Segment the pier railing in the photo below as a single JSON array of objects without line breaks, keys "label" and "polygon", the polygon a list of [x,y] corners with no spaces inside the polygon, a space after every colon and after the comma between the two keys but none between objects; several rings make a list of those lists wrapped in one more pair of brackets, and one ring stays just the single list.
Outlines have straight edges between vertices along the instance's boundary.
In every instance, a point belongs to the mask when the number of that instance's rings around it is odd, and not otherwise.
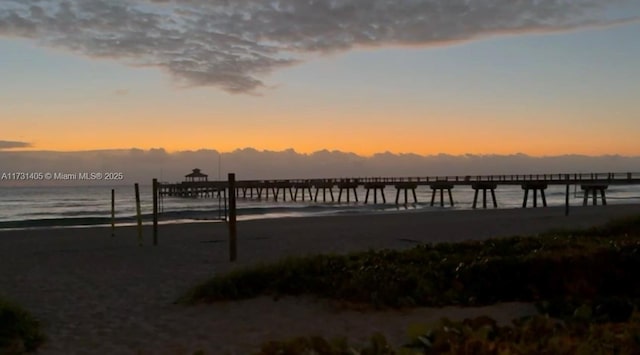
[{"label": "pier railing", "polygon": [[[471,185],[477,182],[494,182],[505,185],[517,185],[526,182],[543,182],[549,184],[571,184],[594,183],[598,182],[610,184],[640,184],[640,172],[628,172],[620,173],[603,172],[599,173],[572,173],[526,174],[476,175],[392,177],[353,177],[298,179],[277,179],[243,180],[236,181],[236,188],[254,187],[258,185],[266,187],[287,187],[297,185],[325,185],[356,184],[361,185],[375,183],[390,185],[401,183],[414,183],[418,185],[429,185],[439,182],[447,182],[456,185]],[[224,181],[202,181],[198,182],[159,183],[164,190],[172,188],[188,191],[197,191],[198,188],[223,189],[228,187],[228,183]]]},{"label": "pier railing", "polygon": [[567,173],[533,174],[513,174],[491,175],[468,175],[413,177],[373,177],[351,178],[352,181],[357,181],[363,183],[383,183],[392,184],[406,182],[412,182],[421,185],[427,185],[436,182],[446,181],[458,185],[470,185],[476,182],[495,182],[503,184],[519,184],[523,182],[546,182],[550,184],[558,184],[592,182],[596,181],[601,182],[629,184],[634,184],[640,182],[640,173],[632,173],[627,172],[623,173]]}]

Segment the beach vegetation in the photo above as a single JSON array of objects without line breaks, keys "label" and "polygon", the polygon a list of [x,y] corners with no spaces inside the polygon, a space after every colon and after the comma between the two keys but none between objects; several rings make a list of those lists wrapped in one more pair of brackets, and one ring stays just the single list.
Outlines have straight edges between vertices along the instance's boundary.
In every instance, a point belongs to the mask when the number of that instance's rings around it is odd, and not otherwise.
[{"label": "beach vegetation", "polygon": [[411,325],[406,342],[401,346],[392,346],[382,334],[374,334],[367,344],[351,345],[346,338],[330,340],[315,335],[265,342],[257,354],[352,354],[382,355],[437,354],[640,354],[640,287],[636,273],[640,266],[640,217],[617,221],[592,229],[555,231],[528,237],[519,236],[458,243],[425,244],[406,250],[374,250],[344,255],[319,255],[285,259],[278,262],[241,269],[214,278],[190,290],[179,301],[188,304],[243,299],[269,294],[275,298],[287,295],[308,295],[335,300],[341,304],[380,308],[454,305],[475,306],[514,301],[535,302],[541,314],[516,320],[509,325],[501,325],[487,316],[457,321],[443,319],[436,323]]},{"label": "beach vegetation", "polygon": [[346,338],[337,338],[329,340],[323,337],[318,336],[298,337],[283,341],[269,341],[264,343],[261,347],[260,351],[255,355],[274,355],[278,354],[287,355],[310,354],[343,355],[391,355],[396,353],[383,335],[379,333],[375,333],[370,339],[368,344],[360,347],[350,346]]},{"label": "beach vegetation", "polygon": [[452,321],[445,318],[433,324],[423,324],[417,332],[418,327],[414,325],[408,335],[408,341],[400,347],[392,347],[380,333],[372,336],[370,343],[359,347],[349,346],[347,340],[343,338],[338,341],[329,341],[321,337],[299,337],[281,341],[270,341],[263,344],[257,355],[294,354],[371,355],[456,354],[568,354],[637,354],[640,349],[640,314],[636,312],[629,320],[623,323],[590,323],[583,320],[564,322],[545,316],[538,315],[515,320],[509,325],[498,325],[496,321],[486,316],[460,321]]},{"label": "beach vegetation", "polygon": [[39,322],[26,310],[14,303],[0,297],[0,354],[21,354],[35,351],[45,342],[45,337],[41,329]]},{"label": "beach vegetation", "polygon": [[617,320],[627,318],[640,299],[640,287],[636,273],[640,268],[640,217],[611,222],[603,226],[586,230],[558,231],[527,237],[496,238],[487,240],[420,245],[408,250],[374,250],[344,255],[320,255],[288,258],[275,263],[259,265],[234,271],[214,278],[188,291],[179,301],[186,304],[244,299],[265,295],[276,297],[287,295],[309,295],[356,304],[366,304],[376,307],[401,307],[457,305],[476,306],[515,301],[536,302],[544,312],[557,316],[573,315],[577,307],[591,307],[594,317]]}]

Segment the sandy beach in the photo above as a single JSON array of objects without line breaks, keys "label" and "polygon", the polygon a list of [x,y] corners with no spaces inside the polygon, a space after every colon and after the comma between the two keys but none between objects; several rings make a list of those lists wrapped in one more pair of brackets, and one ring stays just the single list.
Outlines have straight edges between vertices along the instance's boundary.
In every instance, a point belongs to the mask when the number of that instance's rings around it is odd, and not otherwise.
[{"label": "sandy beach", "polygon": [[328,302],[306,298],[284,298],[276,301],[266,297],[250,300],[209,305],[187,306],[173,304],[177,297],[199,282],[238,267],[275,260],[285,256],[327,252],[338,253],[381,248],[409,248],[418,243],[456,241],[515,235],[530,235],[558,228],[578,228],[598,225],[614,218],[640,213],[640,205],[572,207],[570,216],[564,217],[564,208],[513,209],[419,212],[241,221],[238,225],[238,263],[228,263],[227,226],[223,223],[201,223],[160,225],[159,246],[151,246],[151,227],[144,226],[144,246],[138,246],[135,227],[118,227],[113,238],[109,227],[17,230],[0,232],[0,293],[24,306],[42,321],[48,340],[41,350],[41,354],[191,354],[199,349],[208,354],[248,354],[266,340],[287,338],[300,335],[348,336],[354,343],[366,339],[374,332],[381,331],[392,341],[402,343],[407,325],[435,320],[443,316],[459,318],[488,314],[503,322],[535,312],[533,306],[526,304],[504,304],[480,308],[423,308],[401,311],[359,312],[334,309]]}]

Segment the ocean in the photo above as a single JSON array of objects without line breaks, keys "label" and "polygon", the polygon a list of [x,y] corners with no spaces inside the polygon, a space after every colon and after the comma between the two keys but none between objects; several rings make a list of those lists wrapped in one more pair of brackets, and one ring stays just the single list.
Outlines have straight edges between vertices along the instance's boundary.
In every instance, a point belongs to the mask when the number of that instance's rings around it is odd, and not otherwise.
[{"label": "ocean", "polygon": [[[119,186],[0,187],[0,229],[111,225],[111,190],[115,189],[115,220],[117,225],[131,225],[136,223],[136,212],[134,186]],[[445,192],[445,207],[440,207],[438,193],[435,206],[430,206],[431,192],[428,186],[421,186],[416,190],[418,203],[413,203],[413,196],[409,193],[409,204],[404,205],[404,194],[400,195],[400,205],[395,204],[396,189],[390,186],[385,189],[386,203],[382,204],[378,194],[378,204],[373,204],[373,196],[369,195],[369,203],[364,205],[365,191],[362,187],[357,190],[359,202],[355,202],[352,194],[350,203],[342,202],[321,202],[322,191],[317,202],[310,202],[307,195],[305,201],[292,202],[287,192],[287,201],[260,200],[238,198],[237,205],[238,220],[353,214],[393,213],[407,211],[426,211],[472,209],[474,191],[468,186],[456,186],[452,191],[455,205],[451,207]],[[163,197],[160,223],[192,223],[225,219],[224,202],[216,198],[191,198]],[[606,191],[607,203],[612,204],[640,204],[640,185],[612,185]],[[495,190],[499,208],[521,208],[523,200],[523,190],[518,186],[500,186]],[[152,216],[152,186],[140,186],[141,208],[144,223],[150,223]],[[546,192],[548,206],[563,206],[565,199],[565,186],[549,186]],[[583,199],[582,191],[571,186],[570,202],[572,206],[581,206]],[[482,192],[479,193],[478,208],[482,205]],[[489,192],[488,207],[493,208]],[[338,189],[334,188],[334,197],[338,198]],[[531,195],[527,206],[532,206]],[[540,199],[537,206],[543,205]]]}]

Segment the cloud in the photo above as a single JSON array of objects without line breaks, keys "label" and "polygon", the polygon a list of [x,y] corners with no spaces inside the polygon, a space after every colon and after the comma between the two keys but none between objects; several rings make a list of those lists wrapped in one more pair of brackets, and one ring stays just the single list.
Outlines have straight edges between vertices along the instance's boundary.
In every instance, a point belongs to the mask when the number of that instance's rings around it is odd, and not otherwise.
[{"label": "cloud", "polygon": [[28,148],[32,146],[31,144],[27,142],[11,141],[0,140],[0,150],[12,149],[21,148]]},{"label": "cloud", "polygon": [[[143,150],[139,149],[66,152],[44,151],[0,151],[0,165],[5,171],[79,173],[83,172],[122,173],[125,179],[121,181],[109,181],[117,184],[150,183],[152,178],[173,182],[182,181],[185,175],[195,168],[200,168],[211,180],[226,179],[227,173],[234,172],[240,180],[263,179],[275,179],[408,176],[417,177],[517,174],[524,174],[634,172],[640,171],[640,157],[567,155],[548,157],[533,157],[522,154],[506,155],[437,155],[423,156],[415,154],[401,154],[385,153],[367,157],[345,152],[324,150],[309,154],[298,153],[293,150],[277,151],[261,151],[249,148],[230,152],[220,153],[214,150],[185,151],[169,153],[162,149]],[[96,184],[95,181],[58,181],[49,183],[70,184]],[[32,185],[42,181],[31,181]]]},{"label": "cloud", "polygon": [[[270,1],[256,0],[42,0],[34,1],[4,0],[0,5],[0,35],[35,39],[47,46],[63,48],[92,57],[110,57],[133,65],[154,66],[167,70],[180,84],[195,86],[214,86],[233,93],[248,93],[260,90],[265,84],[261,79],[266,73],[302,61],[314,54],[343,51],[360,46],[378,47],[394,45],[411,45],[424,46],[468,40],[491,34],[554,31],[612,23],[621,19],[611,17],[612,9],[629,4],[630,0],[525,0],[521,1],[505,0],[277,0]],[[634,12],[625,14],[627,19],[639,19],[637,7]]]}]

